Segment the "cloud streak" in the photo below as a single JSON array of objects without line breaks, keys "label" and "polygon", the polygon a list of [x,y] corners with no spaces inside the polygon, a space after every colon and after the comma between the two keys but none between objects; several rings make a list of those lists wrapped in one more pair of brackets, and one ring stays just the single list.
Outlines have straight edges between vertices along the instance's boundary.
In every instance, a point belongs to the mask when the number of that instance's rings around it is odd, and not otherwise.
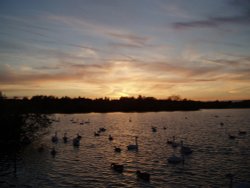
[{"label": "cloud streak", "polygon": [[249,24],[250,22],[250,14],[248,13],[246,13],[246,14],[238,16],[219,17],[214,17],[203,20],[199,20],[186,22],[176,22],[171,25],[176,29],[180,29],[197,28],[215,28],[225,24]]},{"label": "cloud streak", "polygon": [[250,5],[249,1],[241,0],[238,1],[234,0],[233,1],[229,1],[228,5],[229,5],[235,8],[236,7],[240,9],[240,11],[238,11],[238,14],[230,16],[211,16],[206,19],[195,20],[191,21],[185,21],[175,22],[172,24],[173,28],[178,29],[200,28],[216,28],[226,24],[239,25],[249,24],[250,22]]}]

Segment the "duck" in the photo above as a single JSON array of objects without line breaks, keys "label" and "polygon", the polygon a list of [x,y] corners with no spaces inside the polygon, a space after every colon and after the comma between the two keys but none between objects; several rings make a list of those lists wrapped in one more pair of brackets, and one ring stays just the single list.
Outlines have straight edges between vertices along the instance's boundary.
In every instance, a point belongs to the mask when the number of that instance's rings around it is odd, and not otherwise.
[{"label": "duck", "polygon": [[121,151],[121,148],[120,147],[116,147],[115,145],[114,151],[118,153],[122,152]]},{"label": "duck", "polygon": [[111,168],[115,171],[121,173],[123,172],[124,168],[124,166],[120,164],[112,163],[111,164]]},{"label": "duck", "polygon": [[183,141],[181,141],[181,147],[180,152],[183,154],[188,155],[192,153],[193,152],[191,148],[183,145]]},{"label": "duck", "polygon": [[182,162],[184,165],[184,158],[183,154],[182,157],[179,157],[173,154],[172,156],[168,158],[168,163],[175,164],[177,164]]},{"label": "duck", "polygon": [[54,133],[56,134],[52,136],[51,140],[53,143],[57,143],[58,141],[57,132]]},{"label": "duck", "polygon": [[64,143],[67,143],[68,141],[67,133],[64,133],[63,139]]},{"label": "duck", "polygon": [[127,146],[127,149],[130,150],[136,150],[137,152],[138,148],[138,140],[137,142],[138,138],[136,135],[135,140],[135,144],[131,144]]},{"label": "duck", "polygon": [[145,172],[142,172],[138,170],[137,169],[136,174],[138,179],[141,179],[145,181],[150,181],[150,174]]}]

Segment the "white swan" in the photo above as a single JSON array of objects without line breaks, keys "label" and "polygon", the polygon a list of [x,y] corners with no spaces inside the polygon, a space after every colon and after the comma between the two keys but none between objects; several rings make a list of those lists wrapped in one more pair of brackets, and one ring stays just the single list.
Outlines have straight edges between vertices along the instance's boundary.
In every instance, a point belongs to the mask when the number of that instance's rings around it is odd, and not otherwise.
[{"label": "white swan", "polygon": [[130,150],[138,150],[138,140],[137,142],[138,137],[136,135],[135,140],[135,144],[131,144],[127,146],[127,149]]}]

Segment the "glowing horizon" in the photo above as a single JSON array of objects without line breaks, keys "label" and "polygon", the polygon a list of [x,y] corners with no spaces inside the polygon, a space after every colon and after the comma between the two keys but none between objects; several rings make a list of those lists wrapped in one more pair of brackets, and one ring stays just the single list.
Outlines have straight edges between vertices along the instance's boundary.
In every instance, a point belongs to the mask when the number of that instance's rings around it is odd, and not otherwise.
[{"label": "glowing horizon", "polygon": [[18,96],[51,95],[60,97],[65,96],[74,97],[101,98],[105,97],[118,98],[122,96],[135,97],[139,95],[164,99],[172,95],[176,95],[193,100],[244,100],[250,98],[250,37],[249,33],[250,25],[250,2],[242,0],[201,1],[196,0],[186,1],[155,0],[155,1],[144,0],[136,2],[132,0],[124,1],[106,0],[108,1],[88,0],[71,2],[66,0],[40,1],[25,0],[21,2],[16,0],[6,1],[0,1],[0,24],[1,28],[0,35],[0,90],[9,97]]}]

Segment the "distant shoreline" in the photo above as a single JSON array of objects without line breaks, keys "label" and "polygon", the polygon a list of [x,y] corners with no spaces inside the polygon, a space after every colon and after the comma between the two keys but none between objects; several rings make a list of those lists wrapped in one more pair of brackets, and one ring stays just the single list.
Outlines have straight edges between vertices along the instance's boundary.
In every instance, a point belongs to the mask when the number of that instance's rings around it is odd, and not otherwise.
[{"label": "distant shoreline", "polygon": [[211,101],[207,102],[187,100],[186,99],[180,100],[169,100],[171,99],[161,100],[150,97],[133,98],[123,97],[117,100],[113,100],[105,98],[98,99],[76,98],[73,99],[69,98],[57,98],[49,96],[39,96],[28,99],[27,98],[21,99],[0,99],[0,109],[2,113],[42,113],[46,114],[61,113],[69,114],[74,113],[88,113],[95,112],[99,113],[118,112],[150,112],[173,111],[193,111],[205,109],[225,109],[246,108],[250,108],[250,100],[236,101]]}]

